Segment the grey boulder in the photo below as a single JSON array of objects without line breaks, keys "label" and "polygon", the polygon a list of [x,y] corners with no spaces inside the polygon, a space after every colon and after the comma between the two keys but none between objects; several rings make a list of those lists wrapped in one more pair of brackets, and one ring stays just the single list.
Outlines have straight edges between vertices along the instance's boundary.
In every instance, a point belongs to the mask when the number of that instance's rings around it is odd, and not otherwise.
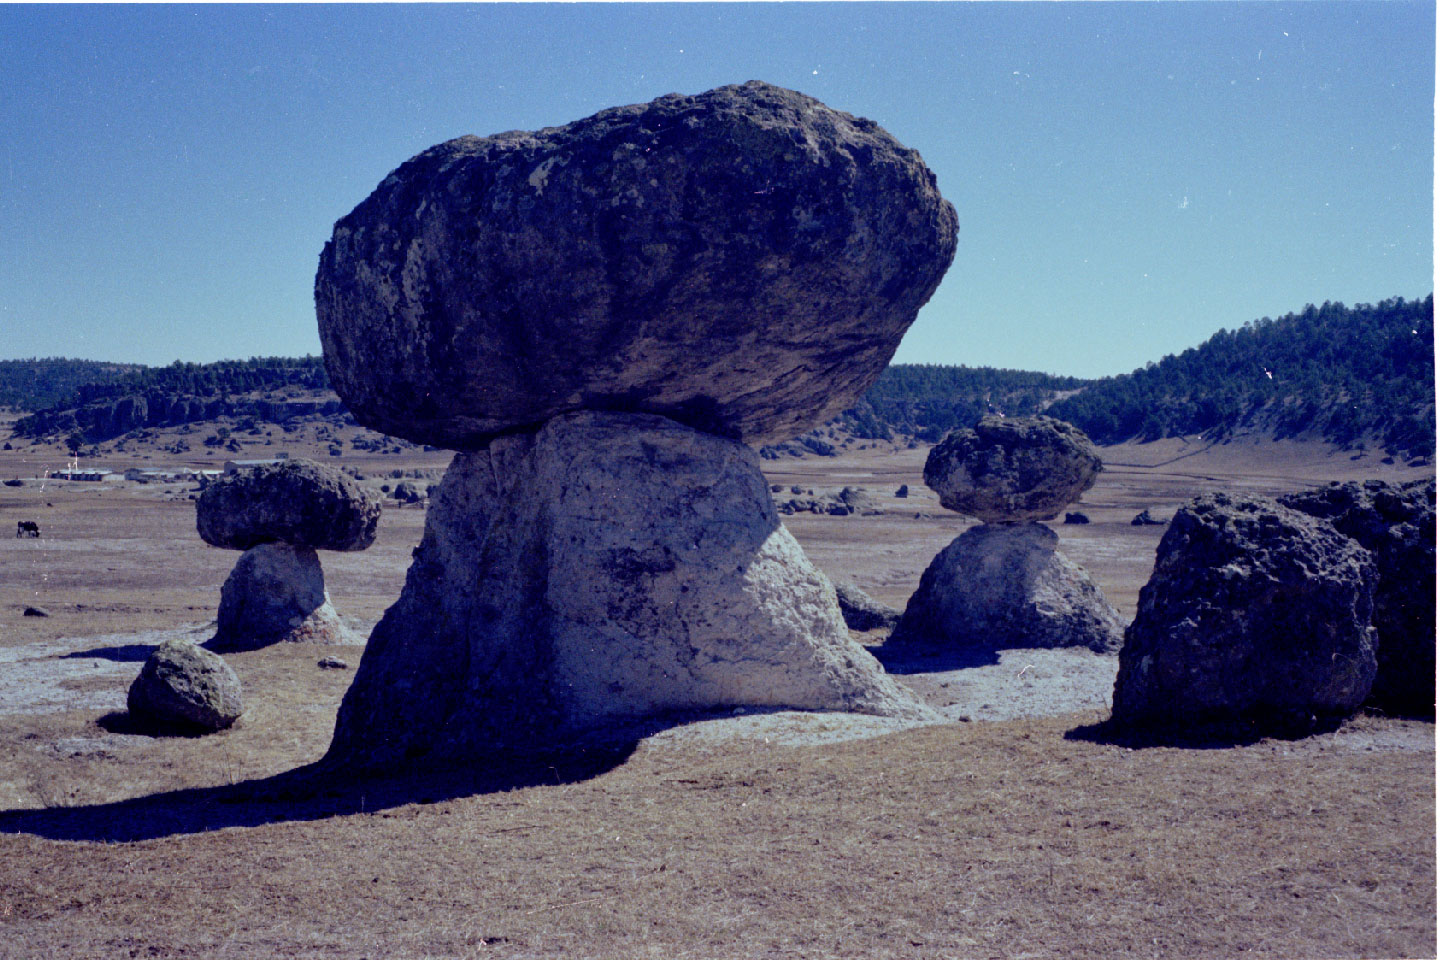
[{"label": "grey boulder", "polygon": [[197,528],[202,539],[215,546],[244,550],[264,543],[286,543],[293,546],[342,551],[364,550],[374,542],[381,513],[380,501],[341,471],[306,460],[295,459],[261,466],[222,477],[206,486],[197,502]]},{"label": "grey boulder", "polygon": [[443,447],[477,450],[494,436],[582,409],[656,413],[713,433],[754,443],[790,438],[842,411],[878,376],[954,257],[958,219],[921,159],[873,122],[834,110],[803,94],[758,82],[609,109],[565,126],[448,140],[403,163],[336,227],[321,256],[315,292],[320,335],[331,383],[358,421],[381,432]]},{"label": "grey boulder", "polygon": [[1368,552],[1329,524],[1264,498],[1209,494],[1179,510],[1160,541],[1153,575],[1140,592],[1138,615],[1125,634],[1113,699],[1113,719],[1119,724],[1171,731],[1223,730],[1228,734],[1304,733],[1323,720],[1345,717],[1357,709],[1369,693],[1376,671],[1375,641],[1370,619],[1377,570]]},{"label": "grey boulder", "polygon": [[133,719],[143,726],[153,727],[165,732],[186,733],[212,732],[231,726],[244,712],[239,680],[231,667],[218,655],[182,640],[171,640],[160,645],[152,652],[128,691],[128,708]]},{"label": "grey boulder", "polygon": [[652,415],[585,412],[558,417],[537,432],[497,438],[485,450],[456,455],[437,493],[402,594],[374,630],[340,709],[327,761],[345,768],[386,768],[402,763],[465,762],[497,752],[535,749],[652,714],[736,706],[847,711],[922,719],[934,714],[886,675],[876,660],[850,637],[829,581],[812,566],[777,516],[754,449]]},{"label": "grey boulder", "polygon": [[954,431],[929,452],[924,471],[925,483],[938,493],[942,506],[989,523],[1011,523],[1052,519],[1093,485],[1102,468],[1102,461],[1086,434],[1069,423],[1044,416],[1006,418],[987,415],[972,429]]},{"label": "grey boulder", "polygon": [[1372,553],[1379,573],[1372,620],[1377,632],[1377,671],[1369,701],[1390,713],[1433,717],[1435,710],[1436,632],[1436,481],[1432,479],[1399,486],[1379,480],[1331,484],[1325,487],[1281,497],[1281,504],[1327,521]]},{"label": "grey boulder", "polygon": [[1087,573],[1058,549],[1058,535],[1043,525],[1029,523],[1017,525],[981,524],[960,535],[931,561],[886,647],[931,652],[966,650],[994,651],[999,649],[1082,647],[1097,652],[1114,652],[1120,645],[1124,628],[1122,619]]},{"label": "grey boulder", "polygon": [[854,584],[841,581],[834,581],[834,587],[842,616],[849,629],[863,632],[879,629],[892,629],[899,621],[902,612],[875,599]]},{"label": "grey boulder", "polygon": [[216,634],[209,644],[212,649],[225,651],[250,650],[280,642],[301,642],[323,644],[361,643],[342,623],[328,598],[322,568],[315,550],[282,543],[259,544],[242,554],[222,587]]}]

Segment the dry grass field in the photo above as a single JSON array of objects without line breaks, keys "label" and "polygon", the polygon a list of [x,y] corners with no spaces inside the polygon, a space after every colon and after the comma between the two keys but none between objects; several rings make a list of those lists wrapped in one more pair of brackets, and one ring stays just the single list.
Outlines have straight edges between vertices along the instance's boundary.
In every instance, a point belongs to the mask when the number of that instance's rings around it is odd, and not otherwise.
[{"label": "dry grass field", "polygon": [[[899,957],[1423,957],[1436,955],[1435,762],[1434,724],[1369,716],[1306,739],[1190,748],[1138,746],[1106,739],[1103,704],[1068,702],[1061,686],[1034,685],[1014,660],[988,667],[986,686],[920,676],[902,678],[961,721],[856,739],[864,724],[821,717],[787,740],[752,718],[715,719],[603,746],[449,773],[353,783],[326,782],[306,767],[323,753],[351,670],[319,670],[315,661],[332,652],[356,664],[361,649],[292,645],[227,656],[244,683],[249,711],[234,729],[208,738],[153,738],[130,732],[122,713],[125,691],[152,643],[171,635],[204,637],[235,554],[203,545],[186,488],[30,480],[0,489],[0,957]],[[1141,508],[1166,519],[1180,503],[1209,488],[1273,493],[1361,475],[1417,479],[1423,472],[1301,444],[1235,444],[1208,450],[1171,441],[1105,450],[1108,470],[1079,506],[1093,523],[1055,527],[1067,552],[1087,568],[1128,618],[1163,528],[1128,525]],[[968,524],[944,512],[919,479],[925,452],[882,445],[840,456],[766,463],[772,482],[818,489],[864,485],[882,500],[883,516],[785,518],[819,567],[901,606],[932,556]],[[366,553],[321,555],[335,607],[363,631],[398,594],[424,511],[387,507],[378,544]],[[29,446],[0,453],[0,479],[35,476],[38,461],[64,458]],[[365,470],[444,465],[444,453],[341,461]],[[990,721],[975,691],[1031,707]],[[41,539],[10,539],[19,519],[39,521]]]}]

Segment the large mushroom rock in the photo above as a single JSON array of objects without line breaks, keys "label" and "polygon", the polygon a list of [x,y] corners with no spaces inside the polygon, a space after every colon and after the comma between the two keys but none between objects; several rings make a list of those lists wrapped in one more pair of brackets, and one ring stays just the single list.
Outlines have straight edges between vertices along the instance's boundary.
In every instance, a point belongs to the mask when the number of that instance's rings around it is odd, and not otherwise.
[{"label": "large mushroom rock", "polygon": [[925,464],[924,482],[939,494],[942,506],[988,523],[1013,523],[1053,519],[1094,484],[1103,464],[1092,443],[1082,431],[1067,422],[1044,416],[1016,417],[986,416],[972,429],[955,431],[932,449]]},{"label": "large mushroom rock", "polygon": [[1280,497],[1280,504],[1328,521],[1372,553],[1379,573],[1372,620],[1377,632],[1377,671],[1370,697],[1372,703],[1388,712],[1407,715],[1434,716],[1435,708],[1436,636],[1436,482],[1433,478],[1401,486],[1379,480],[1332,484],[1321,488]]},{"label": "large mushroom rock", "polygon": [[315,287],[319,329],[331,383],[359,422],[385,433],[455,449],[479,449],[490,439],[580,408],[655,413],[721,435],[755,443],[787,439],[842,411],[877,377],[954,257],[957,219],[922,160],[873,122],[842,113],[800,93],[753,82],[607,110],[562,127],[452,140],[425,151],[393,171],[366,200],[338,223],[322,254]]},{"label": "large mushroom rock", "polygon": [[1370,620],[1377,570],[1368,552],[1329,524],[1262,498],[1210,494],[1197,499],[1176,514],[1158,547],[1155,570],[1140,594],[1138,616],[1126,631],[1114,693],[1113,719],[1122,724],[1176,731],[1222,729],[1251,734],[1305,732],[1321,719],[1343,718],[1357,709],[1369,693],[1376,669],[1375,639]]},{"label": "large mushroom rock", "polygon": [[184,733],[212,732],[231,726],[244,712],[240,683],[232,668],[219,656],[184,640],[171,640],[160,645],[152,652],[128,691],[128,708],[133,719],[143,726],[155,728],[163,732]]},{"label": "large mushroom rock", "polygon": [[293,546],[342,551],[364,550],[374,542],[381,513],[381,501],[338,470],[305,460],[297,459],[262,465],[222,477],[205,488],[197,502],[197,529],[203,540],[217,547],[246,550],[265,543],[286,543]]},{"label": "large mushroom rock", "polygon": [[848,711],[922,719],[934,715],[893,681],[864,649],[851,640],[828,579],[812,566],[777,516],[753,449],[652,415],[584,412],[556,418],[535,433],[498,437],[485,449],[456,456],[437,492],[402,595],[375,629],[340,710],[328,760],[344,767],[377,769],[405,762],[461,762],[497,751],[522,750],[648,714],[736,706]]},{"label": "large mushroom rock", "polygon": [[364,641],[343,625],[327,594],[322,567],[314,549],[269,542],[252,548],[242,554],[222,587],[216,634],[209,644],[212,649],[226,651],[250,650],[280,642],[299,642],[323,644],[358,644]]},{"label": "large mushroom rock", "polygon": [[933,559],[886,647],[941,652],[1027,648],[1083,647],[1104,654],[1119,649],[1125,624],[1086,572],[1058,549],[1058,536],[1047,527],[1029,523],[1017,525],[979,524],[959,536]]}]

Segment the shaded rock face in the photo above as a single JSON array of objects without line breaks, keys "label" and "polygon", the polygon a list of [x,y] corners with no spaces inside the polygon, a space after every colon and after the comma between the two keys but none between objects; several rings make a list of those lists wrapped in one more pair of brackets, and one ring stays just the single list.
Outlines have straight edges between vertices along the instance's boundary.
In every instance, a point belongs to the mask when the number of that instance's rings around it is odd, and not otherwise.
[{"label": "shaded rock face", "polygon": [[1058,535],[1042,525],[1032,523],[1017,525],[981,524],[960,535],[930,563],[888,643],[938,650],[1085,647],[1100,653],[1118,650],[1124,630],[1123,620],[1085,571],[1058,550]]},{"label": "shaded rock face", "polygon": [[258,467],[220,478],[207,486],[197,500],[197,528],[202,539],[214,546],[243,550],[265,543],[287,543],[294,546],[345,551],[364,550],[374,542],[381,513],[381,502],[349,477],[335,469],[298,459]]},{"label": "shaded rock face", "polygon": [[957,219],[922,160],[876,125],[789,90],[755,82],[608,110],[562,127],[451,140],[404,163],[338,225],[322,256],[315,286],[319,329],[331,382],[359,422],[385,433],[455,449],[478,449],[491,437],[583,408],[656,413],[716,434],[756,443],[792,437],[844,410],[879,374],[953,259]]},{"label": "shaded rock face", "polygon": [[243,713],[243,704],[240,683],[232,668],[219,656],[185,641],[171,640],[157,647],[147,660],[128,692],[128,708],[133,718],[141,724],[176,733],[211,732],[231,726]]},{"label": "shaded rock face", "polygon": [[1102,469],[1101,459],[1084,432],[1068,423],[1043,416],[1008,418],[988,415],[972,429],[955,431],[929,452],[924,471],[925,483],[938,493],[943,507],[992,523],[1013,523],[1052,519],[1091,487]]},{"label": "shaded rock face", "polygon": [[867,631],[884,628],[891,629],[898,623],[901,615],[900,611],[876,600],[855,585],[841,581],[835,581],[834,586],[841,613],[847,627],[857,631]]},{"label": "shaded rock face", "polygon": [[929,717],[929,711],[886,676],[876,661],[849,637],[831,586],[780,523],[753,449],[653,415],[584,413],[557,418],[536,433],[498,438],[485,450],[457,455],[437,492],[404,591],[373,633],[338,716],[330,762],[372,769],[407,761],[461,761],[497,750],[522,749],[615,721],[666,711],[745,705]]},{"label": "shaded rock face", "polygon": [[1377,672],[1369,701],[1388,712],[1407,715],[1433,716],[1435,711],[1436,625],[1435,589],[1436,567],[1435,479],[1399,486],[1376,480],[1331,485],[1279,498],[1283,505],[1328,521],[1373,554],[1379,574],[1372,620],[1377,632]]},{"label": "shaded rock face", "polygon": [[277,543],[255,546],[242,555],[222,587],[216,635],[209,644],[213,649],[229,651],[253,649],[279,642],[337,644],[362,642],[342,624],[329,600],[318,555],[310,548]]},{"label": "shaded rock face", "polygon": [[1376,670],[1374,631],[1369,624],[1377,570],[1367,551],[1328,524],[1262,497],[1202,496],[1178,511],[1158,546],[1155,572],[1140,594],[1138,616],[1126,631],[1113,700],[1113,718],[1120,723],[1169,729],[1220,727],[1261,734],[1303,732],[1321,718],[1345,717],[1359,707],[1369,692]]}]

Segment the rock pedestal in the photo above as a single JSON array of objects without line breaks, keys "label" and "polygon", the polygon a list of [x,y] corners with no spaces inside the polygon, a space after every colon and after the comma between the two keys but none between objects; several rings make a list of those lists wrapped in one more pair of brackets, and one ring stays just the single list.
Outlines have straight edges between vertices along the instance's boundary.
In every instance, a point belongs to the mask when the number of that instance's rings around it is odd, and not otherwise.
[{"label": "rock pedestal", "polygon": [[889,643],[947,650],[1078,647],[1109,653],[1119,649],[1125,627],[1119,615],[1085,571],[1058,550],[1058,536],[1045,526],[1030,523],[1015,525],[981,524],[958,537],[930,563]]},{"label": "rock pedestal", "polygon": [[535,433],[497,438],[484,450],[457,455],[432,502],[423,538],[400,599],[377,626],[340,710],[329,761],[374,769],[407,760],[453,760],[556,742],[585,730],[650,714],[736,706],[836,710],[921,718],[932,714],[889,678],[870,654],[851,640],[828,579],[813,567],[779,520],[756,455],[749,447],[656,416],[584,412],[556,418]]},{"label": "rock pedestal", "polygon": [[1372,596],[1378,574],[1367,551],[1326,523],[1262,498],[1213,494],[1199,498],[1176,514],[1158,547],[1154,573],[1140,594],[1138,615],[1126,632],[1113,699],[1113,719],[1121,724],[1170,730],[1221,728],[1259,734],[1304,732],[1322,719],[1349,716],[1368,695],[1376,670],[1374,630],[1370,627]]},{"label": "rock pedestal", "polygon": [[273,542],[254,547],[243,553],[222,587],[216,634],[209,644],[212,649],[223,651],[251,650],[279,642],[302,642],[324,644],[347,644],[364,642],[344,626],[329,600],[321,565],[314,549]]}]

